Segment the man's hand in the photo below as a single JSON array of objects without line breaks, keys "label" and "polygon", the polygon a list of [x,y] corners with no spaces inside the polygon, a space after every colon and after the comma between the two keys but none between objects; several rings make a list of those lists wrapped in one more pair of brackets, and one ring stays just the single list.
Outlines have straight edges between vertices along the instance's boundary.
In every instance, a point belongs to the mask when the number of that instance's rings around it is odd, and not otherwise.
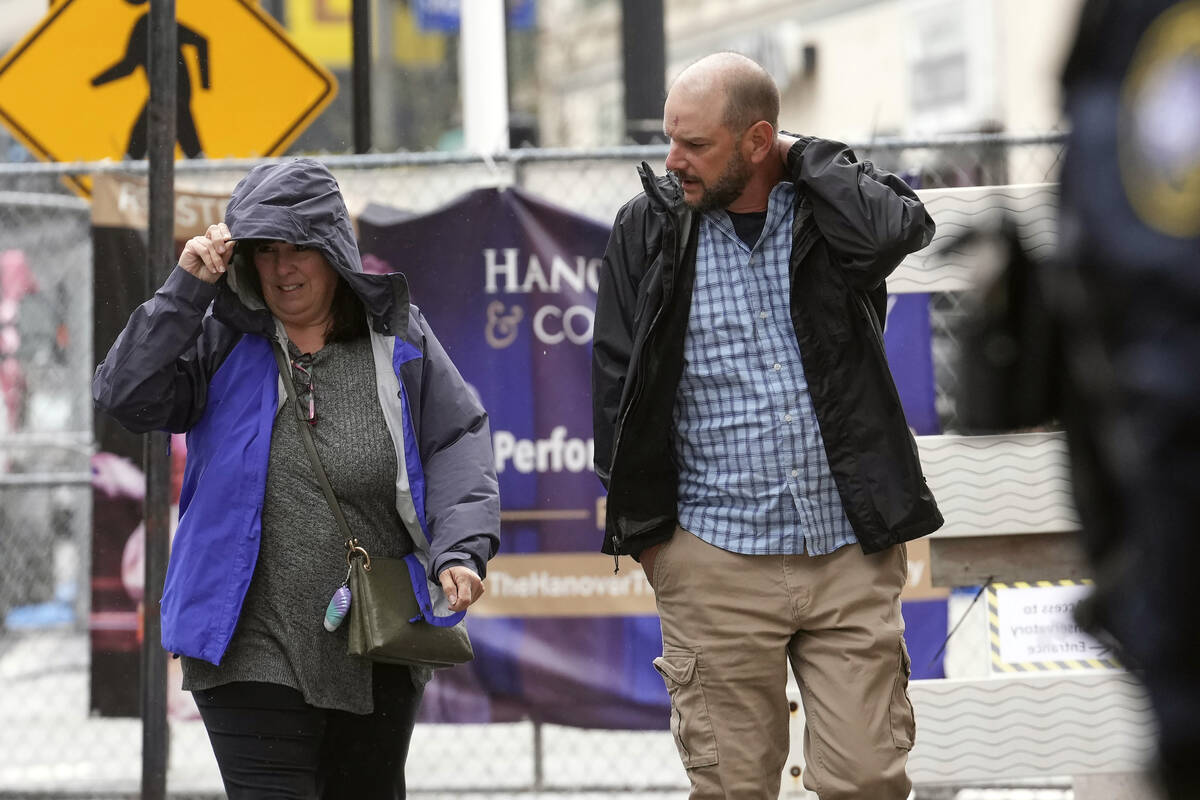
[{"label": "man's hand", "polygon": [[456,612],[463,611],[480,598],[484,593],[483,581],[475,571],[468,567],[461,564],[456,564],[446,568],[439,573],[439,580],[449,603],[450,610]]},{"label": "man's hand", "polygon": [[227,226],[223,222],[209,226],[206,234],[190,238],[186,243],[179,260],[179,266],[194,276],[208,283],[214,283],[225,273],[232,258],[234,249]]},{"label": "man's hand", "polygon": [[778,133],[776,145],[779,155],[786,169],[787,163],[788,154],[791,148],[796,142],[801,141],[797,138],[783,133]]}]

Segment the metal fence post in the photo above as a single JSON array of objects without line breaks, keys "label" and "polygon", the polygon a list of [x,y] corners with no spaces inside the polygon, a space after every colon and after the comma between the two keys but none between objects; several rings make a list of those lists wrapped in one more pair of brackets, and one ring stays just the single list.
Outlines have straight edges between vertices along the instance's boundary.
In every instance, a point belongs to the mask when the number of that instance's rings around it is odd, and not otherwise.
[{"label": "metal fence post", "polygon": [[367,0],[352,0],[352,61],[353,123],[354,152],[359,153],[368,153],[372,145],[371,74],[371,3]]},{"label": "metal fence post", "polygon": [[543,726],[540,721],[533,721],[533,764],[532,789],[536,792],[540,792],[544,786],[544,753]]},{"label": "metal fence post", "polygon": [[510,151],[510,155],[512,166],[512,180],[513,186],[524,189],[525,185],[528,160],[522,150]]}]

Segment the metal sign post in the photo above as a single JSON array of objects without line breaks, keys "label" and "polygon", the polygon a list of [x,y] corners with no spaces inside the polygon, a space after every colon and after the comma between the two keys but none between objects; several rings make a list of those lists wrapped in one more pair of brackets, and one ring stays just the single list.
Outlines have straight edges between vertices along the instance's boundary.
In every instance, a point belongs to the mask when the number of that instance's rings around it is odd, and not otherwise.
[{"label": "metal sign post", "polygon": [[[165,577],[170,537],[170,464],[167,433],[157,432],[145,436],[144,458],[146,479],[145,517],[144,612],[141,683],[143,737],[142,800],[161,800],[166,797],[166,776],[169,748],[166,693],[166,655],[161,646],[160,601]],[[175,0],[155,0],[150,5],[148,60],[150,83],[148,141],[149,171],[149,205],[147,263],[147,296],[153,294],[161,283],[164,271],[174,260],[174,167],[176,138],[177,34]]]}]

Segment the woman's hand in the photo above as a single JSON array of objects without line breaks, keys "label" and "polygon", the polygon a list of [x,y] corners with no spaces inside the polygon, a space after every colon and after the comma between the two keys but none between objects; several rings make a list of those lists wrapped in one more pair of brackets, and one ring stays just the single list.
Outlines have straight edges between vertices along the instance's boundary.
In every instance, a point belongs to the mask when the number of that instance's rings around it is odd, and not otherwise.
[{"label": "woman's hand", "polygon": [[457,564],[448,567],[439,573],[440,583],[449,603],[450,610],[454,612],[462,611],[466,609],[483,595],[484,591],[483,581],[475,571],[468,567],[461,564]]},{"label": "woman's hand", "polygon": [[225,273],[232,258],[234,249],[229,230],[223,222],[209,226],[206,234],[193,237],[187,241],[179,260],[179,266],[194,276],[208,283],[214,283]]}]

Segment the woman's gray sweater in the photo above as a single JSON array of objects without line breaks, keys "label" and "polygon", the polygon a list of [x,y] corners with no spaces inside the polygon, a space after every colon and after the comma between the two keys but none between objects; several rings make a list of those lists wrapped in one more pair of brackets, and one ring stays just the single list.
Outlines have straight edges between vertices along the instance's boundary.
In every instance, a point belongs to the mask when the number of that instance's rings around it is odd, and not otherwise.
[{"label": "woman's gray sweater", "polygon": [[[277,683],[299,690],[310,705],[362,714],[372,712],[372,662],[346,654],[348,624],[331,633],[322,627],[326,605],[347,574],[346,551],[333,515],[316,479],[296,424],[294,404],[286,400],[274,421],[262,516],[262,536],[256,567],[232,641],[219,667],[197,659],[183,657],[184,690],[199,690],[237,681]],[[370,554],[397,557],[413,551],[396,509],[397,460],[378,400],[369,338],[361,337],[349,342],[332,343],[299,361],[310,361],[317,422],[311,428],[317,452],[350,528]],[[307,412],[307,381],[293,368],[293,381]],[[300,354],[292,345],[290,356],[296,361]],[[413,676],[421,684],[428,673]]]}]

